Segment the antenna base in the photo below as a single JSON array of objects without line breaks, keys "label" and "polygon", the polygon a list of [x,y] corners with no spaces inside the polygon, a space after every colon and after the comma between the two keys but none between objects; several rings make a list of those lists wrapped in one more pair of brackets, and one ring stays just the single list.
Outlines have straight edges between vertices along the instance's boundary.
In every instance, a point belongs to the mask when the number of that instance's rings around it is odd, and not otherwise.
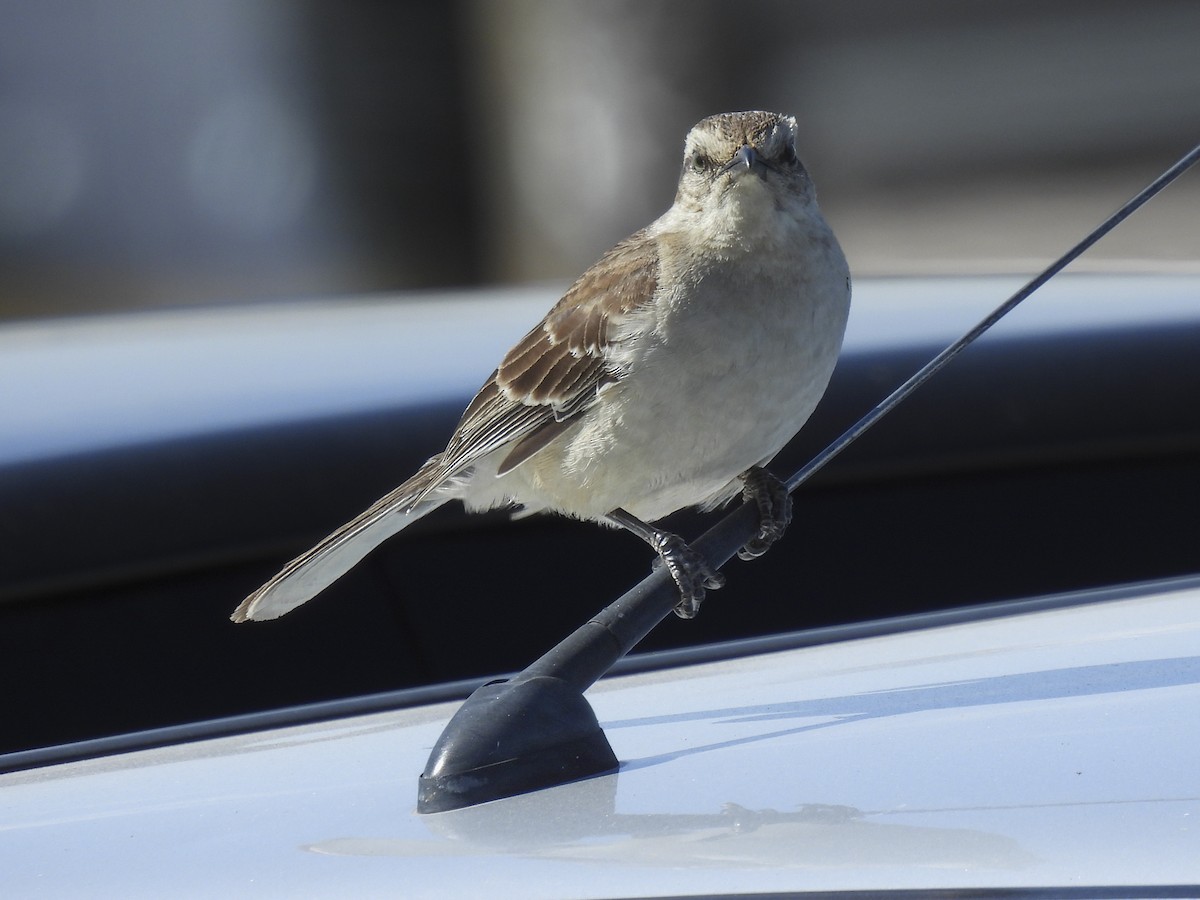
[{"label": "antenna base", "polygon": [[619,764],[591,707],[577,688],[562,679],[543,675],[520,675],[513,679],[487,683],[474,692],[452,718],[433,749],[423,775],[419,778],[418,813],[431,813],[456,809],[589,777],[616,770]]}]

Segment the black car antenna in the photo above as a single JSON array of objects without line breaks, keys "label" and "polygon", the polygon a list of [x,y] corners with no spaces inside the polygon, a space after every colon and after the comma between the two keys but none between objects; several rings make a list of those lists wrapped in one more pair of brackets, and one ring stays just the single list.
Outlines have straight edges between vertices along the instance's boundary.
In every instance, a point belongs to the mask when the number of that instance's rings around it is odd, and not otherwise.
[{"label": "black car antenna", "polygon": [[[678,590],[664,567],[660,567],[515,677],[481,685],[460,707],[437,741],[419,783],[418,812],[431,813],[456,809],[614,771],[619,763],[583,693],[674,609]],[[790,493],[795,490],[931,378],[996,323],[1199,160],[1199,144],[974,327],[931,360],[785,482]],[[744,502],[690,545],[719,569],[754,535],[759,522],[756,506]]]}]

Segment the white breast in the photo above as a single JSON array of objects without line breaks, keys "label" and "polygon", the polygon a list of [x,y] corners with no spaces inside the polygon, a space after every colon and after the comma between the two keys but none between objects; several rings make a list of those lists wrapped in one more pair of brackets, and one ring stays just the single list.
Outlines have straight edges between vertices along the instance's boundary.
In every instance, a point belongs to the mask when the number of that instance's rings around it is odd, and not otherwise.
[{"label": "white breast", "polygon": [[473,506],[492,505],[507,496],[534,510],[549,509],[596,521],[618,506],[649,522],[687,506],[720,504],[741,490],[736,477],[751,466],[768,462],[805,423],[824,391],[839,352],[849,310],[848,271],[840,249],[814,205],[804,220],[781,234],[785,250],[704,254],[699,261],[664,256],[661,284],[672,284],[633,326],[626,350],[627,377],[608,387],[580,424],[527,463],[495,482],[490,497],[472,487]]}]

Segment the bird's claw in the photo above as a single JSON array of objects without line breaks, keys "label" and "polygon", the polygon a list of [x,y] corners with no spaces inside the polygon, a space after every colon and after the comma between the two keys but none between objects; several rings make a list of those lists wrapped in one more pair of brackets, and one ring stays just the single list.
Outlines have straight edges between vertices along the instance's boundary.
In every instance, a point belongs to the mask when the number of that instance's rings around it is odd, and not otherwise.
[{"label": "bird's claw", "polygon": [[665,565],[679,590],[680,598],[673,611],[681,618],[688,619],[695,617],[706,595],[706,591],[720,589],[725,583],[725,576],[711,566],[707,560],[679,537],[669,532],[659,532],[654,539],[653,546],[659,557],[654,564],[656,568]]},{"label": "bird's claw", "polygon": [[785,532],[792,518],[792,501],[785,485],[775,476],[763,468],[756,466],[746,471],[741,477],[744,485],[743,494],[745,501],[755,503],[759,513],[759,533],[738,551],[738,557],[743,560],[752,560],[764,554]]}]

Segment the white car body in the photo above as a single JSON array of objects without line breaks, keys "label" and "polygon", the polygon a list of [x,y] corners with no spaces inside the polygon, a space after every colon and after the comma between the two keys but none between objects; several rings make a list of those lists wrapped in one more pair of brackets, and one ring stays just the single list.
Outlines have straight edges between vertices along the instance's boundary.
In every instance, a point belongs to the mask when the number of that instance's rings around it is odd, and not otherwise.
[{"label": "white car body", "polygon": [[[937,468],[952,424],[969,460],[988,457],[1032,416],[1035,454],[1019,441],[1006,451],[1038,476],[1018,485],[1024,556],[995,531],[986,569],[953,568],[997,509],[976,501],[957,552],[916,529],[864,545],[860,534],[878,507],[798,504],[798,520],[822,508],[846,537],[823,559],[791,538],[760,563],[786,562],[768,597],[736,594],[740,570],[696,622],[735,603],[735,614],[836,606],[821,592],[873,565],[893,609],[934,609],[931,588],[967,603],[1007,572],[1055,561],[1061,534],[1070,566],[1038,577],[1104,585],[1104,564],[1141,539],[1134,561],[1153,583],[644,654],[586,692],[620,764],[618,772],[445,813],[417,814],[417,783],[436,740],[468,689],[458,682],[284,709],[261,705],[249,689],[305,675],[296,664],[264,664],[264,645],[297,640],[305,618],[284,620],[298,632],[239,631],[222,618],[260,575],[222,562],[288,530],[234,531],[227,548],[184,526],[212,489],[174,495],[182,469],[172,463],[139,485],[136,454],[121,489],[143,491],[141,525],[172,533],[164,551],[139,530],[129,537],[136,566],[121,568],[83,553],[95,531],[129,529],[128,514],[81,472],[124,447],[214,447],[198,439],[225,434],[234,450],[253,423],[330,418],[341,412],[469,396],[475,359],[492,359],[553,299],[550,290],[401,303],[357,302],[13,325],[0,333],[0,417],[7,492],[9,590],[7,706],[15,751],[0,755],[0,896],[644,897],[944,890],[943,896],[1200,897],[1200,576],[1187,576],[1197,542],[1192,487],[1197,430],[1189,343],[1200,325],[1200,277],[1088,276],[1057,278],[972,349],[1017,347],[1024,365],[980,370],[955,401],[911,425],[901,452],[919,450],[897,530],[936,489],[961,489]],[[870,280],[857,285],[844,359],[866,366],[864,392],[879,348],[917,352],[949,343],[1020,285],[1016,278]],[[507,643],[538,627],[538,604],[561,584],[516,582],[509,633],[464,617],[432,618],[425,639],[451,662],[488,638]],[[306,663],[321,674],[366,651],[352,626],[380,631],[387,653],[406,635],[387,631],[393,596],[350,616],[330,598]],[[1102,355],[1100,373],[1065,336],[1100,336],[1109,350],[1153,331],[1171,354]],[[191,724],[105,738],[124,707]],[[876,562],[870,547],[921,555],[924,589]],[[59,747],[19,741],[41,715],[84,737]],[[257,493],[207,526],[219,535],[267,509]],[[1094,461],[1124,459],[1161,480],[1109,482]],[[254,488],[255,444],[213,474]],[[79,523],[49,508],[61,484],[78,485]],[[172,555],[212,546],[214,564],[179,566]],[[271,710],[201,722],[192,708]],[[127,571],[128,593],[93,594],[92,586]],[[412,607],[439,605],[427,582],[414,581]],[[1060,394],[1043,408],[1016,401],[1054,389]],[[1117,514],[1078,539],[1097,509]],[[197,636],[199,614],[226,630]],[[72,629],[74,654],[49,645]],[[875,478],[869,464],[850,488]]]},{"label": "white car body", "polygon": [[0,775],[0,865],[6,897],[177,896],[631,897],[778,892],[1033,888],[1055,897],[1058,890],[1096,888],[1102,896],[1163,896],[1200,888],[1200,655],[1200,579],[1076,597],[1014,614],[968,614],[958,623],[602,679],[588,695],[622,764],[617,773],[451,812],[418,815],[415,785],[430,749],[457,704],[445,703],[193,742]]}]

